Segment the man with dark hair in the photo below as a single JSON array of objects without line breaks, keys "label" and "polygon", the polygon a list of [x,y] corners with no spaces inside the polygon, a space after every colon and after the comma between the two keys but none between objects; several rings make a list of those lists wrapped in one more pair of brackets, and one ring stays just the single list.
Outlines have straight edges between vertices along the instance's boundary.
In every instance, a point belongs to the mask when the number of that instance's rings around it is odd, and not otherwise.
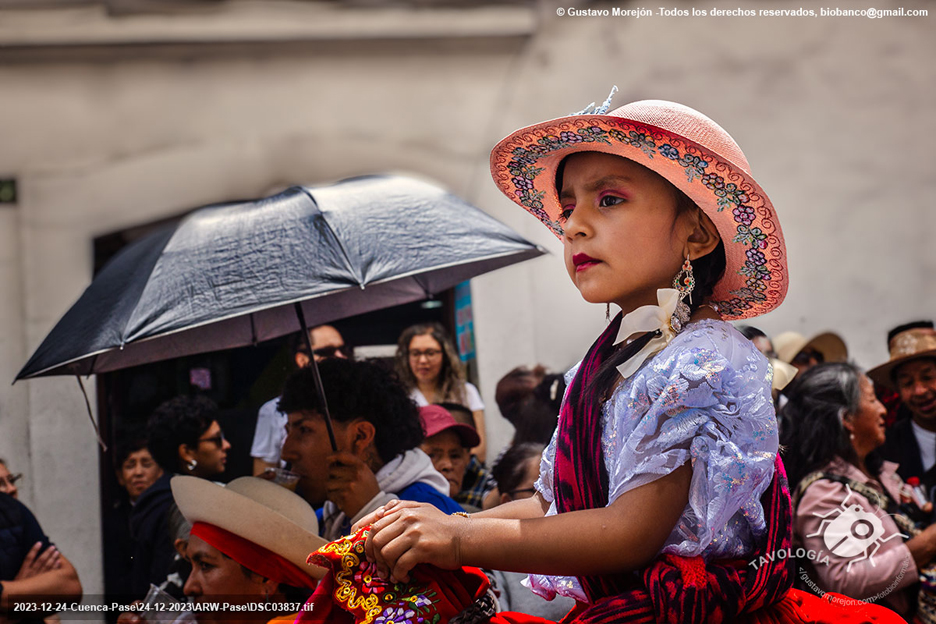
[{"label": "man with dark hair", "polygon": [[898,421],[888,430],[885,443],[880,452],[885,459],[899,463],[898,473],[904,481],[914,477],[923,483],[932,500],[936,487],[936,332],[932,321],[916,321],[892,329],[888,334],[889,361],[868,371],[868,375],[876,384],[897,391],[902,405],[910,412],[910,418]]},{"label": "man with dark hair", "polygon": [[[253,459],[253,475],[259,475],[268,469],[277,467],[280,463],[280,456],[285,436],[286,415],[277,409],[278,397],[265,403],[260,407],[250,454]],[[332,325],[321,325],[309,329],[309,341],[312,346],[311,358],[318,362],[331,357],[342,359],[351,358],[351,352],[340,333]],[[299,331],[290,340],[291,349],[296,367],[302,369],[311,362],[309,350]]]},{"label": "man with dark hair", "polygon": [[319,401],[311,368],[300,369],[287,380],[278,408],[288,415],[287,433],[282,456],[300,476],[298,492],[314,507],[322,506],[322,531],[325,538],[331,540],[349,532],[352,524],[362,517],[395,498],[431,503],[448,514],[462,509],[448,496],[449,484],[434,468],[428,456],[417,447],[424,438],[416,406],[404,388],[392,374],[372,363],[327,358],[319,364],[326,400],[332,419],[338,452],[331,449],[324,419],[318,411]]},{"label": "man with dark hair", "polygon": [[213,441],[221,431],[217,425],[218,409],[214,402],[203,396],[178,396],[161,404],[150,417],[147,423],[148,447],[153,457],[166,473],[194,474],[206,478],[217,476],[224,472],[227,450],[231,447],[221,438],[221,444],[203,445],[202,442]]}]

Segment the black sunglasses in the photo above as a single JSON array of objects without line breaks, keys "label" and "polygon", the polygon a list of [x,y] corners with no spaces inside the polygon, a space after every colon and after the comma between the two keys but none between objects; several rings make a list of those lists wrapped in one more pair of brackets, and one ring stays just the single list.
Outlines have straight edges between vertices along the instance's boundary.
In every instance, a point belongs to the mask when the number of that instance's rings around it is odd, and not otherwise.
[{"label": "black sunglasses", "polygon": [[223,432],[221,432],[216,435],[211,437],[205,438],[199,438],[198,441],[199,443],[204,442],[210,442],[214,444],[219,448],[223,446],[225,439]]},{"label": "black sunglasses", "polygon": [[354,349],[348,345],[342,345],[340,346],[330,346],[313,349],[312,353],[317,357],[322,358],[328,358],[335,357],[338,352],[350,359]]},{"label": "black sunglasses", "polygon": [[24,476],[22,473],[17,473],[15,474],[10,474],[6,477],[0,477],[0,485],[3,485],[5,482],[10,487],[11,487]]}]

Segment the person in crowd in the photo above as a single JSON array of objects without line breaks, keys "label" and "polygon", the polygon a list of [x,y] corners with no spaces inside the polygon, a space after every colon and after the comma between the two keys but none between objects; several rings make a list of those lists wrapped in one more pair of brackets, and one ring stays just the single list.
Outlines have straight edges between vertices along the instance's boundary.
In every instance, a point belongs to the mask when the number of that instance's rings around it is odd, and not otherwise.
[{"label": "person in crowd", "polygon": [[[769,199],[752,178],[741,150],[724,130],[694,109],[670,102],[639,101],[606,114],[610,99],[596,111],[552,120],[516,131],[496,146],[491,156],[493,178],[507,196],[540,218],[563,242],[567,271],[586,302],[616,304],[621,310],[575,368],[560,414],[558,430],[544,454],[536,495],[464,517],[445,515],[429,506],[407,501],[392,501],[360,520],[357,527],[371,525],[364,550],[382,578],[404,583],[417,563],[449,569],[465,566],[526,571],[531,588],[543,597],[568,596],[579,602],[563,622],[737,621],[748,616],[774,622],[831,621],[845,608],[792,589],[792,566],[770,554],[791,547],[791,510],[779,448],[766,358],[727,322],[768,312],[782,302],[788,280],[782,234]],[[856,619],[888,612],[874,607],[859,607]],[[518,614],[500,615],[491,622],[523,622]],[[755,569],[738,561],[767,560]]]},{"label": "person in crowd", "polygon": [[773,369],[772,388],[772,394],[776,405],[781,398],[781,392],[797,374],[798,370],[792,365],[780,360],[769,337],[761,330],[753,326],[747,325],[739,325],[738,330],[753,343],[756,348],[768,358]]},{"label": "person in crowd", "polygon": [[[480,511],[485,495],[493,486],[489,473],[475,461],[474,471],[469,475],[468,470],[473,458],[469,450],[477,446],[479,438],[471,423],[472,415],[467,408],[453,404],[423,406],[418,409],[425,437],[420,447],[430,458],[435,469],[446,478],[450,486],[449,495],[467,511]],[[467,412],[467,422],[459,422],[454,416],[455,412]]]},{"label": "person in crowd", "polygon": [[[285,436],[286,415],[277,410],[279,396],[265,403],[260,407],[250,453],[253,460],[253,475],[259,475],[269,469],[279,467],[282,463],[280,457]],[[346,359],[351,357],[352,353],[338,330],[330,325],[321,325],[309,329],[309,337],[312,347],[311,358],[318,362],[327,357],[333,357]],[[294,362],[297,368],[303,368],[311,361],[309,349],[299,332],[291,341]]]},{"label": "person in crowd", "polygon": [[[225,487],[205,480],[181,476],[173,478],[172,489],[180,511],[192,525],[186,553],[194,565],[185,585],[185,594],[197,602],[212,601],[212,597],[233,596],[245,602],[282,603],[308,597],[324,571],[306,563],[306,558],[326,542],[318,536],[318,523],[315,513],[302,498],[282,487],[266,480],[244,477],[234,480]],[[221,622],[244,617],[225,609],[209,615],[209,620]],[[271,612],[255,616],[262,621],[270,620]],[[292,623],[294,615],[276,618]],[[289,613],[273,611],[273,615],[285,616]]]},{"label": "person in crowd", "polygon": [[[123,491],[117,496],[111,509],[102,516],[103,532],[108,537],[104,541],[104,568],[107,603],[124,600],[133,593],[130,583],[133,562],[134,547],[130,529],[130,514],[139,497],[163,474],[163,470],[150,454],[145,437],[141,435],[126,434],[115,446],[114,459],[116,478]],[[108,621],[113,621],[118,614],[108,614]]]},{"label": "person in crowd", "polygon": [[[797,564],[805,567],[808,583],[821,590],[844,594],[861,601],[881,597],[885,603],[906,618],[914,611],[919,570],[936,558],[936,524],[918,532],[913,521],[922,514],[920,508],[909,501],[901,505],[907,491],[894,463],[882,460],[876,451],[885,442],[884,408],[876,398],[871,380],[850,363],[824,363],[798,375],[788,393],[789,399],[781,414],[784,423],[782,443],[795,496],[795,542],[808,553]],[[838,527],[844,522],[844,534]]]},{"label": "person in crowd", "polygon": [[128,500],[131,505],[135,504],[139,498],[163,473],[163,469],[152,456],[147,445],[147,440],[141,436],[117,445],[115,455],[117,481],[126,492]]},{"label": "person in crowd", "polygon": [[[485,499],[496,488],[489,470],[478,460],[477,456],[469,452],[469,458],[461,489],[457,497],[455,497],[456,501],[463,506],[481,508]],[[474,425],[474,415],[468,407],[455,403],[440,403],[439,405],[450,413],[457,423],[467,426],[476,431]]]},{"label": "person in crowd", "polygon": [[[38,621],[48,614],[42,613],[24,613],[16,610],[14,605],[19,601],[36,602],[38,597],[49,596],[51,602],[69,602],[81,599],[83,592],[77,571],[71,563],[50,541],[29,509],[17,499],[15,490],[8,485],[0,492],[0,621],[28,621],[33,618]],[[0,460],[0,480],[9,484],[10,476],[6,463]]]},{"label": "person in crowd", "polygon": [[442,326],[437,323],[425,323],[411,326],[402,332],[398,342],[395,363],[397,373],[408,389],[413,400],[420,406],[448,402],[456,403],[467,406],[472,411],[475,427],[481,442],[471,451],[483,465],[486,460],[486,433],[484,415],[484,406],[477,388],[465,379],[465,372],[455,347]]},{"label": "person in crowd", "polygon": [[[315,513],[301,497],[274,483],[253,477],[241,477],[224,486],[204,479],[181,475],[172,478],[171,489],[180,514],[191,528],[185,552],[192,563],[192,569],[184,583],[184,594],[201,607],[194,614],[201,624],[232,621],[293,622],[296,616],[285,609],[288,603],[305,602],[324,570],[305,563],[307,556],[325,543],[317,534],[318,526]],[[138,615],[127,613],[121,616],[121,624],[131,624],[139,621]],[[208,605],[224,600],[224,607],[213,611]],[[241,611],[252,603],[255,608]]]},{"label": "person in crowd", "polygon": [[376,364],[331,358],[320,363],[319,368],[338,449],[332,450],[324,418],[319,413],[319,399],[312,369],[308,367],[296,371],[287,379],[279,406],[288,416],[287,433],[282,456],[300,476],[297,491],[315,508],[321,507],[323,537],[331,540],[348,533],[353,522],[392,499],[397,498],[427,502],[447,513],[463,511],[449,496],[450,486],[419,446],[423,439],[418,410],[405,389],[392,374]]},{"label": "person in crowd", "polygon": [[527,442],[549,444],[557,425],[559,413],[566,386],[564,375],[549,374],[543,366],[538,365],[532,369],[525,367],[518,367],[512,370],[499,381],[496,388],[495,398],[502,416],[512,424],[515,430],[511,444],[515,445]]},{"label": "person in crowd", "polygon": [[749,325],[739,325],[737,328],[739,332],[751,341],[757,349],[769,359],[777,358],[777,354],[770,338],[763,331],[756,327]]},{"label": "person in crowd", "polygon": [[882,449],[882,454],[886,459],[899,463],[898,474],[905,480],[916,478],[922,482],[931,501],[936,493],[936,332],[931,321],[919,321],[894,328],[888,335],[890,357],[887,362],[870,370],[867,375],[879,386],[896,391],[902,405],[910,414],[910,418],[898,421],[889,429],[886,443]]},{"label": "person in crowd", "polygon": [[505,504],[512,501],[533,497],[536,493],[535,484],[538,478],[540,469],[540,462],[545,446],[534,442],[523,442],[512,446],[507,449],[492,469],[492,474],[498,488],[499,494],[497,504]]},{"label": "person in crowd", "polygon": [[848,352],[844,340],[836,334],[831,332],[825,332],[808,339],[796,332],[788,331],[774,337],[773,342],[778,358],[782,361],[795,367],[799,374],[817,364],[825,362],[845,362],[848,358]]},{"label": "person in crowd", "polygon": [[16,483],[24,476],[20,473],[14,474],[10,472],[4,459],[0,459],[0,492],[7,494],[14,498],[18,498],[18,489]]},{"label": "person in crowd", "polygon": [[227,455],[231,445],[225,439],[218,421],[218,408],[212,401],[204,397],[178,396],[160,405],[149,418],[147,424],[148,451],[164,473],[138,499],[130,514],[131,535],[134,541],[133,568],[131,574],[131,593],[139,598],[146,594],[150,584],[160,586],[171,594],[180,595],[181,588],[164,584],[173,566],[184,566],[184,562],[179,560],[168,527],[168,518],[173,504],[170,488],[170,478],[179,473],[208,479],[215,478],[224,473]]}]

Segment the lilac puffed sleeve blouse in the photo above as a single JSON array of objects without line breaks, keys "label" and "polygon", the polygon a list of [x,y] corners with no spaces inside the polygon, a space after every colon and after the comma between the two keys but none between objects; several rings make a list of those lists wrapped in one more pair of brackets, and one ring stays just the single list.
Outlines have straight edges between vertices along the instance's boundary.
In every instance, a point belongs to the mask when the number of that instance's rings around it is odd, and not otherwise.
[{"label": "lilac puffed sleeve blouse", "polygon": [[[730,324],[719,320],[702,320],[688,324],[664,349],[647,360],[633,375],[621,382],[603,407],[601,439],[605,466],[609,477],[609,505],[626,492],[662,477],[689,461],[693,468],[688,504],[661,552],[685,556],[702,556],[707,559],[740,558],[753,552],[755,541],[767,530],[760,498],[771,482],[778,445],[776,418],[771,396],[772,371],[766,358]],[[576,577],[530,575],[524,583],[546,599],[558,594],[587,601]],[[556,434],[544,453],[536,488],[550,505],[546,516],[557,514],[553,486]],[[578,366],[566,375],[570,384]]]}]

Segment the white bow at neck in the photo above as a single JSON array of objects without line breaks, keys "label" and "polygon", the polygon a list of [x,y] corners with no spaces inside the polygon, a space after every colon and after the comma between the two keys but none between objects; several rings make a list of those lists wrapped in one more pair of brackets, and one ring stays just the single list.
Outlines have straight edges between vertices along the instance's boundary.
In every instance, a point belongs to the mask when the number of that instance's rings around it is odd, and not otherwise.
[{"label": "white bow at neck", "polygon": [[614,343],[616,345],[642,334],[659,330],[659,335],[655,336],[639,351],[624,363],[616,368],[623,378],[627,378],[637,371],[646,359],[662,350],[677,335],[671,325],[671,319],[679,302],[679,291],[672,288],[657,289],[658,305],[648,305],[642,306],[625,315],[622,319],[619,331]]}]

